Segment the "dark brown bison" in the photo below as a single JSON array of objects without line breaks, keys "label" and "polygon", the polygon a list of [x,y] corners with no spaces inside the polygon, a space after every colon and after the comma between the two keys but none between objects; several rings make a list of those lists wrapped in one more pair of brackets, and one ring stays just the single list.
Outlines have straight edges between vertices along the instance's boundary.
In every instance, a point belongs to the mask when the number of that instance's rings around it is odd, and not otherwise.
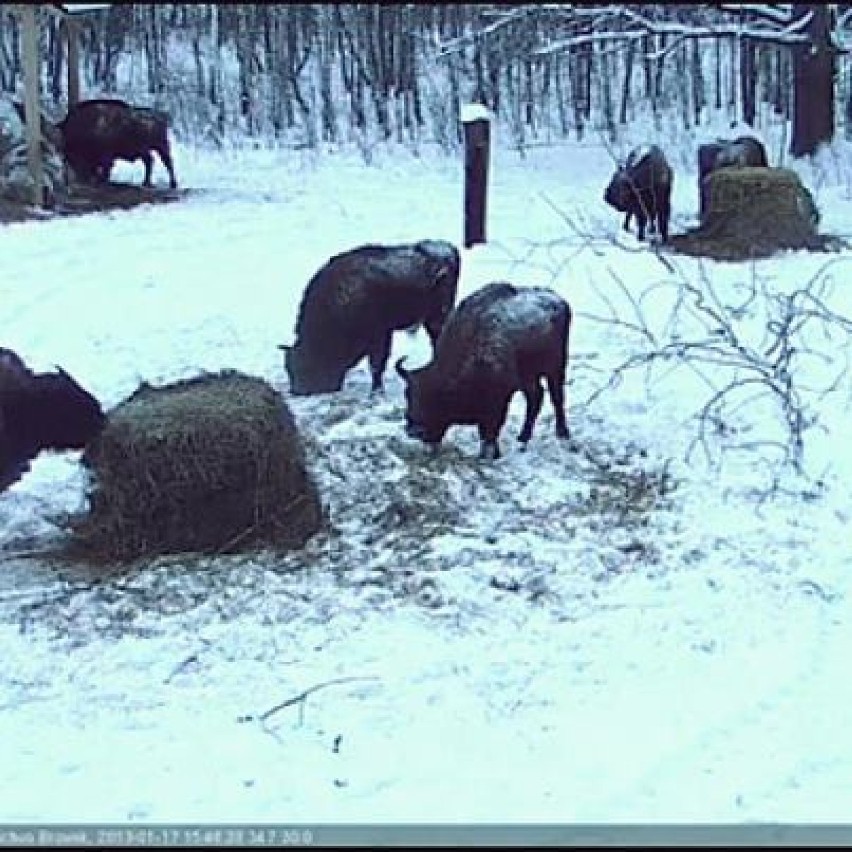
[{"label": "dark brown bison", "polygon": [[398,360],[395,368],[406,384],[406,429],[408,434],[434,446],[439,444],[450,426],[465,424],[478,426],[482,458],[499,458],[498,436],[505,422],[511,398],[520,390],[526,398],[526,417],[517,439],[524,445],[530,440],[543,400],[542,377],[546,382],[555,415],[557,436],[570,437],[564,407],[564,386],[567,363],[571,310],[567,302],[550,289],[538,287],[520,288],[505,282],[494,282],[465,298],[452,313],[437,342],[432,362],[422,368],[409,370]]},{"label": "dark brown bison", "polygon": [[644,241],[646,223],[650,223],[651,230],[657,230],[664,243],[668,238],[668,230],[671,211],[671,197],[673,181],[673,173],[661,149],[655,145],[632,150],[625,164],[617,169],[605,191],[604,198],[607,203],[618,211],[625,213],[624,228],[628,230],[631,216],[635,216],[637,221],[637,238]]},{"label": "dark brown bison", "polygon": [[734,166],[768,167],[768,160],[765,148],[758,139],[748,136],[742,136],[732,140],[719,139],[715,142],[699,146],[698,151],[700,215],[703,219],[709,205],[709,187],[708,176],[717,169]]},{"label": "dark brown bison", "polygon": [[33,373],[18,355],[10,349],[0,348],[0,491],[4,490],[19,479],[29,468],[29,463],[43,450],[83,449],[105,424],[105,416],[98,401],[60,367],[53,373]]},{"label": "dark brown bison", "polygon": [[389,246],[365,245],[335,256],[313,276],[306,288],[299,310],[294,346],[282,345],[291,393],[299,395],[333,392],[341,389],[346,373],[364,357],[368,357],[372,376],[372,393],[382,390],[384,373],[390,352],[393,332],[422,324],[434,344],[455,302],[461,261],[458,249],[451,243],[438,240],[424,240],[416,243]]},{"label": "dark brown bison", "polygon": [[61,135],[64,156],[76,175],[82,180],[93,182],[107,182],[116,158],[131,161],[142,159],[145,167],[144,185],[150,187],[153,167],[152,152],[156,152],[169,174],[170,188],[177,185],[168,136],[168,119],[165,113],[154,109],[134,106],[120,99],[92,99],[76,103],[57,127]]}]

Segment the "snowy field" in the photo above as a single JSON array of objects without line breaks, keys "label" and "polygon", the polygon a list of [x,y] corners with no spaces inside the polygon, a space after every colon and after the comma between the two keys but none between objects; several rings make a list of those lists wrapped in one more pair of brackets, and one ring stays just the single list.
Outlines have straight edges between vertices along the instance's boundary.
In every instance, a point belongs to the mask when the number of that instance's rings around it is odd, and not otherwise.
[{"label": "snowy field", "polygon": [[[86,483],[75,453],[41,456],[26,477],[0,496],[0,822],[308,822],[848,822],[852,816],[852,731],[848,722],[852,645],[847,336],[815,326],[810,367],[802,361],[802,404],[815,422],[805,431],[804,476],[778,471],[776,449],[787,427],[767,394],[732,405],[723,425],[696,444],[697,417],[715,379],[675,364],[650,376],[638,368],[608,388],[611,371],[647,346],[629,320],[669,335],[676,282],[708,283],[747,325],[765,325],[749,287],[786,295],[816,279],[824,306],[852,317],[852,254],[791,253],[754,264],[722,264],[668,255],[664,260],[621,229],[621,218],[601,201],[613,162],[604,146],[590,142],[492,155],[487,244],[462,252],[461,297],[495,279],[554,287],[574,308],[568,393],[573,449],[556,439],[548,399],[526,453],[515,445],[523,401],[514,399],[498,462],[480,462],[475,428],[456,427],[436,457],[404,435],[402,381],[389,369],[384,398],[369,400],[366,364],[353,370],[340,394],[290,400],[333,524],[298,554],[163,558],[105,578],[55,559],[64,514],[85,508]],[[310,275],[332,255],[362,243],[442,238],[461,244],[462,160],[426,149],[420,156],[377,150],[369,166],[358,155],[259,150],[209,153],[177,148],[177,178],[190,192],[182,203],[0,228],[0,344],[17,350],[35,370],[62,365],[109,408],[145,381],[160,383],[228,366],[262,377],[287,392],[279,343],[291,341],[299,300]],[[825,233],[852,234],[848,151],[799,168],[822,210]],[[675,157],[674,233],[694,224],[697,196],[692,148]],[[392,359],[405,354],[413,367],[430,357],[423,332],[396,335]],[[141,181],[141,165],[121,164],[113,178]]]}]

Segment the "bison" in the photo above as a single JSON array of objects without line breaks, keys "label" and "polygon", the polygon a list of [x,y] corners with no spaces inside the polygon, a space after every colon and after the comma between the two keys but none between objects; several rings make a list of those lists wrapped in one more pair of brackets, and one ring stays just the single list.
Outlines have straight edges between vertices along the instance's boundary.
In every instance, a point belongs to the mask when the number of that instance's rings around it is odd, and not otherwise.
[{"label": "bison", "polygon": [[644,240],[646,223],[650,223],[651,230],[657,230],[664,243],[668,238],[668,229],[671,210],[671,197],[673,181],[673,174],[662,150],[656,144],[646,148],[638,148],[631,151],[624,166],[619,167],[611,179],[604,193],[604,200],[615,209],[625,213],[624,229],[628,231],[631,216],[636,216],[638,240]]},{"label": "bison", "polygon": [[61,368],[51,373],[33,373],[14,351],[0,347],[0,491],[5,490],[29,470],[29,463],[43,450],[83,449],[99,432],[107,420],[98,401]]},{"label": "bison", "polygon": [[758,139],[748,136],[742,136],[732,140],[719,139],[715,142],[698,147],[700,216],[703,218],[709,206],[709,183],[707,179],[712,172],[721,168],[735,166],[768,167],[768,160],[765,148]]},{"label": "bison", "polygon": [[155,109],[133,106],[120,99],[92,99],[76,103],[57,127],[61,135],[64,156],[76,175],[82,180],[106,183],[116,158],[131,161],[142,159],[145,167],[144,186],[150,186],[153,167],[152,151],[156,152],[169,174],[170,187],[174,189],[177,185],[168,136],[168,119],[165,113]]},{"label": "bison", "polygon": [[406,384],[406,431],[411,436],[437,448],[450,426],[465,424],[478,426],[481,458],[500,458],[498,436],[505,422],[511,398],[519,390],[526,397],[526,414],[518,439],[525,446],[530,439],[544,397],[540,379],[545,378],[555,414],[557,436],[568,439],[569,433],[564,407],[564,386],[568,355],[568,341],[572,314],[569,304],[550,289],[542,287],[518,287],[506,282],[494,282],[468,296],[451,314],[437,342],[432,362],[418,369],[406,369],[401,358],[396,363],[396,370]]},{"label": "bison", "polygon": [[312,277],[307,286],[299,309],[294,346],[282,345],[291,394],[302,395],[340,391],[346,373],[366,355],[369,359],[373,393],[383,390],[383,377],[390,351],[393,331],[423,325],[434,344],[455,302],[460,270],[460,253],[453,244],[439,240],[424,240],[416,243],[389,246],[365,245],[335,256]]}]

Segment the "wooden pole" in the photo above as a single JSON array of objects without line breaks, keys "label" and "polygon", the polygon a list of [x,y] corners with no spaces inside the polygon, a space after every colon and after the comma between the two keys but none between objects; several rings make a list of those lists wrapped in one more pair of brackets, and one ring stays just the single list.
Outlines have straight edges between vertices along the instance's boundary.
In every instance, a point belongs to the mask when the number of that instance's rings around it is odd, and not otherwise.
[{"label": "wooden pole", "polygon": [[21,17],[23,33],[23,66],[25,90],[25,108],[28,164],[33,183],[33,204],[39,208],[44,205],[44,175],[42,159],[40,98],[39,94],[40,68],[38,45],[38,32],[37,6],[21,5],[17,7]]},{"label": "wooden pole", "polygon": [[485,107],[480,104],[470,104],[463,108],[461,119],[463,123],[465,146],[465,189],[464,212],[464,247],[469,248],[475,244],[486,242],[485,230],[486,218],[487,185],[490,139],[490,119]]}]

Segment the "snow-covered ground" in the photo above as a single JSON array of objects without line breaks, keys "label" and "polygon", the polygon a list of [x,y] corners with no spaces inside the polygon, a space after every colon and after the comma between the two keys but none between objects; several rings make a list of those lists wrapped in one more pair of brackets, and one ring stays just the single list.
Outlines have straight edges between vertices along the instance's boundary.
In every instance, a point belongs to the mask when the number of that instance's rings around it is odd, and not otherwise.
[{"label": "snow-covered ground", "polygon": [[[0,500],[0,823],[31,822],[843,822],[852,817],[852,735],[848,721],[852,615],[848,430],[850,386],[842,371],[834,391],[820,373],[804,400],[821,419],[806,435],[807,479],[784,475],[771,498],[773,448],[725,449],[715,434],[696,448],[696,412],[713,391],[688,368],[649,377],[639,370],[602,392],[614,368],[644,347],[639,333],[603,320],[612,307],[623,320],[636,320],[631,293],[646,324],[659,328],[669,317],[673,281],[707,281],[732,304],[744,303],[752,283],[788,294],[817,276],[826,305],[849,317],[851,255],[788,254],[754,264],[720,264],[670,256],[667,264],[620,229],[621,218],[601,200],[613,163],[604,147],[592,142],[492,155],[487,244],[463,252],[461,296],[494,279],[553,286],[574,306],[568,409],[576,447],[558,441],[548,400],[526,453],[515,447],[523,401],[514,400],[497,462],[481,462],[474,428],[452,429],[437,457],[404,435],[402,382],[389,369],[384,399],[369,400],[366,365],[354,369],[340,394],[290,400],[333,524],[297,554],[164,558],[103,579],[53,557],[63,513],[85,507],[86,481],[75,454],[44,455]],[[177,149],[178,179],[191,191],[181,203],[0,228],[0,344],[16,349],[35,370],[60,364],[111,408],[136,388],[230,366],[263,377],[287,392],[278,343],[290,341],[303,286],[328,256],[362,243],[441,238],[462,242],[461,160],[425,149],[420,156],[377,150],[370,166],[353,155],[261,150],[214,153]],[[816,193],[827,233],[852,233],[848,180],[830,166],[799,168]],[[750,440],[784,437],[777,410],[764,397],[731,413],[728,425]],[[691,225],[697,201],[692,161],[675,157],[674,232]],[[847,340],[836,328],[809,343],[825,357],[813,366],[843,367]],[[412,366],[429,359],[428,340],[422,332],[396,335],[392,359],[406,353]],[[115,177],[139,181],[142,167],[119,165]],[[743,319],[762,322],[749,302]]]}]

